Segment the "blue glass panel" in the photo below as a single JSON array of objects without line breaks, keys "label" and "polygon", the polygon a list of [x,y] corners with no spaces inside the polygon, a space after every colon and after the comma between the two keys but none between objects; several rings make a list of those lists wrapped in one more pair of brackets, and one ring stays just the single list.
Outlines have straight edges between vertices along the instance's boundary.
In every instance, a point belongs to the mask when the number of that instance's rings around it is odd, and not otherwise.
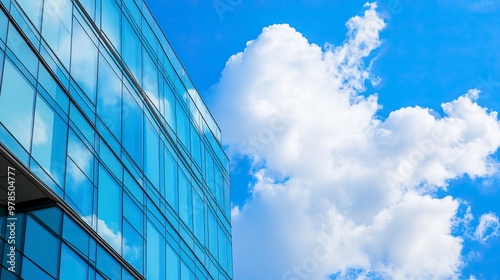
[{"label": "blue glass panel", "polygon": [[98,203],[98,224],[97,231],[117,252],[121,252],[122,237],[121,226],[122,215],[121,208],[121,188],[106,170],[101,166],[99,169]]},{"label": "blue glass panel", "polygon": [[224,208],[225,214],[227,219],[230,219],[231,212],[231,208],[230,191],[230,187],[228,182],[224,179],[223,183],[224,189]]},{"label": "blue glass panel", "polygon": [[143,203],[143,191],[140,185],[135,181],[130,173],[125,170],[124,177],[124,184],[126,187],[139,202],[139,203]]},{"label": "blue glass panel", "polygon": [[44,4],[44,8],[42,28],[42,36],[65,67],[69,69],[70,52],[71,44],[71,36],[72,6],[72,2],[69,0],[46,0]]},{"label": "blue glass panel", "polygon": [[209,151],[207,150],[206,149],[205,158],[205,175],[204,177],[211,193],[211,194],[215,196],[214,174],[214,163],[211,155]]},{"label": "blue glass panel", "polygon": [[143,112],[130,93],[126,90],[124,91],[123,106],[123,146],[131,156],[136,163],[142,168],[143,164],[143,146],[142,142],[143,132]]},{"label": "blue glass panel", "polygon": [[165,279],[165,268],[163,264],[165,263],[165,241],[164,239],[150,221],[147,225],[147,274],[147,279]]},{"label": "blue glass panel", "polygon": [[93,194],[94,188],[91,182],[88,178],[74,162],[69,157],[67,164],[67,170],[65,191],[66,195],[74,204],[76,208],[75,210],[90,224],[93,211]]},{"label": "blue glass panel", "polygon": [[89,256],[89,236],[76,222],[72,220],[69,216],[65,215],[64,217],[63,232],[63,238],[76,247],[79,251],[85,255]]},{"label": "blue glass panel", "polygon": [[[34,90],[28,82],[12,64],[7,58],[5,62],[1,88],[0,101],[0,121],[10,132],[25,149],[29,150],[30,143],[32,132]],[[23,102],[19,102],[19,100],[23,100]]]},{"label": "blue glass panel", "polygon": [[68,280],[88,280],[88,264],[79,256],[71,249],[67,246],[63,244],[61,251],[61,263],[60,274],[59,279],[63,280],[67,279]]},{"label": "blue glass panel", "polygon": [[101,28],[110,41],[118,51],[119,54],[121,51],[121,12],[115,1],[116,0],[102,0],[102,10],[101,8],[102,15],[101,20],[102,18]]},{"label": "blue glass panel", "polygon": [[195,161],[199,168],[201,168],[201,145],[200,138],[195,127],[192,125],[190,125],[191,133],[191,153]]},{"label": "blue glass panel", "polygon": [[209,249],[211,253],[214,257],[218,257],[217,243],[218,239],[217,237],[217,233],[218,229],[214,214],[213,215],[212,211],[208,211],[208,227],[209,245]]},{"label": "blue glass panel", "polygon": [[119,180],[122,180],[123,172],[123,166],[119,159],[116,156],[102,139],[101,138],[100,145],[100,151],[99,156],[100,154],[101,159],[112,172]]},{"label": "blue glass panel", "polygon": [[192,208],[192,204],[191,185],[186,176],[179,168],[178,176],[179,198],[179,215],[189,228],[192,229],[193,227]]},{"label": "blue glass panel", "polygon": [[[26,226],[26,237],[24,250],[26,255],[27,256],[53,276],[57,276],[59,260],[60,241],[32,218],[28,215]],[[43,243],[39,241],[43,239]]]},{"label": "blue glass panel", "polygon": [[221,172],[218,167],[214,168],[215,186],[215,190],[216,198],[217,202],[221,208],[222,209],[223,209],[224,203],[224,196],[223,191],[222,176]]},{"label": "blue glass panel", "polygon": [[172,208],[176,211],[178,211],[178,189],[176,177],[177,177],[177,162],[173,158],[169,150],[164,146],[164,166],[165,172],[164,170],[165,182],[165,195],[168,202]]},{"label": "blue glass panel", "polygon": [[124,18],[122,22],[122,44],[128,46],[125,48],[123,48],[122,57],[128,67],[132,73],[135,77],[137,81],[141,81],[141,44],[136,34],[132,28],[129,22]]},{"label": "blue glass panel", "polygon": [[[4,42],[5,44],[6,40],[8,23],[8,19],[6,15],[2,12],[0,12],[0,40]],[[3,50],[3,45],[2,48]],[[3,57],[2,60],[3,62]],[[1,70],[1,66],[0,68]]]},{"label": "blue glass panel", "polygon": [[33,211],[32,214],[39,218],[39,219],[57,233],[61,235],[62,223],[62,212],[59,208],[55,207],[49,207],[51,208],[47,208],[39,210]]},{"label": "blue glass panel", "polygon": [[43,0],[17,0],[17,1],[26,14],[27,16],[37,29],[39,29],[42,16],[42,8]]},{"label": "blue glass panel", "polygon": [[141,273],[143,273],[143,266],[144,254],[143,256],[144,243],[141,235],[126,221],[124,221],[124,225],[123,232],[124,233],[123,256],[131,265]]},{"label": "blue glass panel", "polygon": [[80,139],[72,130],[70,130],[68,142],[68,154],[81,171],[92,181],[93,181],[94,160],[94,156],[87,146]]},{"label": "blue glass panel", "polygon": [[94,19],[95,7],[95,0],[80,0],[79,2],[81,3],[85,10],[90,16],[93,20]]},{"label": "blue glass panel", "polygon": [[[117,139],[121,139],[121,123],[122,89],[122,85],[120,80],[107,61],[101,56],[99,62],[98,96],[97,105],[97,112],[110,131],[114,134]],[[108,0],[111,1],[115,0]]]},{"label": "blue glass panel", "polygon": [[222,227],[219,226],[218,229],[218,255],[219,263],[224,266],[226,262],[226,238]]},{"label": "blue glass panel", "polygon": [[204,231],[205,233],[205,218],[204,203],[201,197],[198,193],[197,191],[193,191],[193,201],[194,227],[194,231],[195,235],[202,244],[204,244],[205,240]]},{"label": "blue glass panel", "polygon": [[176,105],[177,105],[176,111],[177,129],[177,135],[181,141],[181,142],[186,148],[186,149],[190,150],[190,138],[189,121],[185,111],[184,111],[181,106],[177,101]]},{"label": "blue glass panel", "polygon": [[142,75],[143,73],[142,82],[142,86],[147,96],[156,108],[159,110],[159,102],[160,96],[159,98],[158,81],[158,70],[153,62],[153,61],[144,48],[142,52],[143,56],[143,68]]},{"label": "blue glass panel", "polygon": [[27,280],[27,279],[48,280],[53,280],[54,278],[49,275],[27,258],[25,256],[23,259],[22,275],[21,273],[22,278]]},{"label": "blue glass panel", "polygon": [[10,24],[8,30],[8,34],[7,45],[12,51],[15,55],[31,74],[36,77],[37,70],[38,66],[38,59],[29,47],[25,40],[24,40],[13,26],[14,25]]},{"label": "blue glass panel", "polygon": [[179,261],[180,263],[179,257],[175,251],[169,246],[166,247],[167,251],[166,253],[167,257],[166,262],[167,280],[178,280],[180,275],[179,266]]},{"label": "blue glass panel", "polygon": [[132,224],[134,228],[142,234],[143,230],[143,225],[144,215],[143,213],[137,204],[132,200],[128,194],[124,193],[124,207],[123,209],[125,218]]},{"label": "blue glass panel", "polygon": [[71,59],[71,74],[87,96],[89,97],[92,102],[95,102],[96,96],[97,62],[97,49],[93,42],[77,20],[75,20],[73,24],[72,46]]},{"label": "blue glass panel", "polygon": [[167,82],[163,80],[164,85],[163,88],[163,97],[162,102],[163,100],[163,115],[167,122],[174,131],[175,131],[176,127],[176,123],[175,110],[176,107],[174,95],[170,87]]},{"label": "blue glass panel", "polygon": [[38,163],[54,180],[58,185],[62,186],[64,181],[66,151],[67,125],[46,103],[42,98],[38,98],[36,105],[33,137],[32,144],[32,155]]},{"label": "blue glass panel", "polygon": [[38,81],[45,90],[58,104],[63,110],[67,115],[69,108],[69,98],[60,86],[56,82],[42,64],[40,64],[38,74]]},{"label": "blue glass panel", "polygon": [[90,124],[77,107],[72,103],[71,102],[70,114],[70,118],[75,124],[78,129],[81,133],[93,147],[94,144],[94,140],[95,132]]},{"label": "blue glass panel", "polygon": [[157,190],[159,190],[159,181],[160,177],[159,168],[160,168],[159,159],[160,154],[159,147],[159,143],[160,143],[158,134],[148,120],[146,118],[145,125],[145,137],[144,141],[145,155],[144,168],[146,175]]},{"label": "blue glass panel", "polygon": [[121,279],[121,268],[118,262],[104,249],[100,246],[98,246],[97,253],[97,268],[101,271],[107,276],[111,279]]},{"label": "blue glass panel", "polygon": [[194,280],[194,275],[187,265],[183,262],[181,260],[181,280]]}]

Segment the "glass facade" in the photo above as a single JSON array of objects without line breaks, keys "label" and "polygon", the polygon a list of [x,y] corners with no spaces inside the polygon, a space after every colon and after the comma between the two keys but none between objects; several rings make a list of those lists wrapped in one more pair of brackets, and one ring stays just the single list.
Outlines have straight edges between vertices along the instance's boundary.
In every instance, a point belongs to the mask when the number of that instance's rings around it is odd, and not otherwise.
[{"label": "glass facade", "polygon": [[[0,0],[0,144],[5,158],[13,158],[33,185],[22,183],[22,191],[31,192],[31,188],[38,188],[48,202],[40,204],[41,197],[25,195],[16,214],[18,219],[16,239],[17,264],[15,273],[9,272],[6,254],[8,247],[7,214],[0,210],[1,279],[164,279],[171,280],[232,279],[232,255],[230,215],[229,163],[221,144],[221,132],[144,2],[140,0]],[[1,187],[6,190],[6,182],[0,182]],[[5,197],[0,207],[5,208]]]}]

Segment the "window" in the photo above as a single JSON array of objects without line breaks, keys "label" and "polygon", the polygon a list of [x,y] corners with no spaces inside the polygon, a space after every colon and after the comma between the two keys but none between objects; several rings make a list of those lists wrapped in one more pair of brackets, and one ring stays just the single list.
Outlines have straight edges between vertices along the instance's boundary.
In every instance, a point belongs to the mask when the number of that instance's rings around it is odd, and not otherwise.
[{"label": "window", "polygon": [[91,220],[90,220],[93,213],[93,206],[92,204],[94,187],[90,181],[81,170],[73,161],[71,158],[68,159],[67,168],[66,185],[65,192],[68,199],[72,202],[76,209],[75,210],[90,224]]},{"label": "window", "polygon": [[212,211],[208,211],[208,227],[209,245],[209,249],[211,253],[214,257],[218,257],[217,242],[217,234],[218,228],[216,220],[214,215]]},{"label": "window", "polygon": [[120,254],[122,241],[121,224],[122,217],[121,210],[121,188],[106,170],[101,166],[99,170],[98,202],[98,223],[97,232]]},{"label": "window", "polygon": [[96,89],[97,69],[97,49],[93,42],[78,21],[75,19],[73,26],[71,61],[71,74],[82,89],[92,102],[95,102],[96,98],[95,89]]},{"label": "window", "polygon": [[123,110],[122,114],[123,124],[123,146],[131,156],[138,166],[142,169],[143,163],[143,146],[142,142],[143,132],[143,112],[137,103],[129,92],[125,89],[123,99]]},{"label": "window", "polygon": [[116,0],[102,0],[102,15],[101,20],[102,18],[101,28],[104,32],[107,37],[117,50],[119,54],[121,51],[121,12],[115,1]]},{"label": "window", "polygon": [[164,153],[165,155],[164,160],[164,164],[165,172],[164,170],[165,182],[165,194],[167,201],[174,210],[178,212],[178,192],[177,179],[176,181],[177,175],[177,163],[172,156],[169,150],[164,146]]},{"label": "window", "polygon": [[148,221],[147,228],[147,275],[147,279],[165,279],[165,268],[163,264],[165,263],[165,241],[164,239],[153,225],[152,223]]},{"label": "window", "polygon": [[9,27],[7,43],[8,47],[12,50],[15,55],[31,74],[36,78],[36,73],[38,65],[38,59],[29,47],[25,41],[13,26],[11,23]]},{"label": "window", "polygon": [[190,150],[190,138],[189,121],[187,116],[185,112],[177,101],[176,105],[177,105],[176,111],[177,129],[177,135],[181,141],[181,142],[188,151]]},{"label": "window", "polygon": [[43,0],[17,0],[17,1],[28,17],[36,28],[39,30],[42,16],[42,10]]},{"label": "window", "polygon": [[88,264],[71,249],[67,245],[63,244],[61,252],[61,260],[60,275],[59,279],[64,280],[85,280],[89,278],[87,278],[88,270]]},{"label": "window", "polygon": [[89,235],[78,225],[69,216],[65,215],[64,217],[63,232],[63,238],[74,246],[82,253],[87,256],[89,255]]},{"label": "window", "polygon": [[172,247],[171,248],[168,244],[167,246],[167,250],[166,254],[167,256],[166,260],[167,280],[178,280],[180,272],[179,271],[179,264],[180,262],[179,257]]},{"label": "window", "polygon": [[136,269],[141,273],[143,273],[143,262],[144,258],[143,253],[143,240],[141,235],[126,221],[124,221],[124,228],[123,232],[124,236],[123,241],[123,255],[126,260]]},{"label": "window", "polygon": [[104,249],[100,246],[98,246],[97,253],[97,268],[101,271],[107,276],[111,279],[121,279],[121,267],[117,261]]},{"label": "window", "polygon": [[170,87],[167,82],[163,79],[164,86],[163,90],[163,94],[164,98],[162,99],[164,108],[163,116],[172,129],[175,131],[176,127],[175,107],[176,107],[174,95]]},{"label": "window", "polygon": [[[21,74],[11,63],[8,59],[5,59],[0,98],[0,121],[26,150],[29,150],[32,132],[34,90],[25,78]],[[19,100],[23,100],[23,102],[19,102]]]},{"label": "window", "polygon": [[159,161],[160,152],[159,147],[159,143],[160,143],[158,134],[154,128],[149,121],[145,118],[145,146],[144,144],[145,153],[144,170],[146,175],[157,190],[159,190],[159,181],[160,175],[159,170],[160,166]]},{"label": "window", "polygon": [[32,146],[32,155],[38,163],[54,180],[58,185],[62,186],[64,178],[65,170],[66,146],[67,124],[49,107],[45,101],[39,95],[36,106],[34,126]]},{"label": "window", "polygon": [[158,86],[158,70],[156,66],[151,58],[144,48],[142,52],[143,56],[143,70],[142,72],[143,76],[142,82],[142,86],[147,96],[156,108],[159,110],[159,99],[160,101]]},{"label": "window", "polygon": [[191,229],[193,228],[192,205],[192,194],[191,185],[186,176],[179,168],[178,176],[179,196],[179,215],[186,225]]},{"label": "window", "polygon": [[193,191],[193,198],[194,220],[194,231],[195,235],[202,244],[204,244],[205,240],[204,236],[205,226],[205,217],[204,219],[205,213],[205,206],[203,201],[201,197],[198,193],[197,191]]},{"label": "window", "polygon": [[123,208],[125,217],[130,223],[138,232],[142,234],[143,230],[143,225],[144,215],[140,208],[139,207],[132,199],[127,193],[124,193],[123,204],[124,202],[124,206]]},{"label": "window", "polygon": [[[25,253],[28,257],[54,277],[57,276],[59,260],[60,241],[32,218],[28,215],[27,219],[26,228]],[[43,243],[39,241],[43,239]]]},{"label": "window", "polygon": [[43,37],[65,67],[69,69],[70,52],[71,44],[71,32],[70,32],[72,24],[72,4],[70,0],[46,0],[44,4],[44,8],[42,28],[42,35]]},{"label": "window", "polygon": [[122,94],[122,85],[121,81],[117,75],[103,56],[100,56],[99,63],[98,91],[97,100],[97,112],[104,123],[117,139],[121,139],[121,126]]},{"label": "window", "polygon": [[141,44],[135,32],[129,22],[125,18],[122,22],[123,29],[122,38],[122,44],[128,46],[125,48],[123,48],[122,57],[131,72],[135,77],[137,81],[141,81]]}]

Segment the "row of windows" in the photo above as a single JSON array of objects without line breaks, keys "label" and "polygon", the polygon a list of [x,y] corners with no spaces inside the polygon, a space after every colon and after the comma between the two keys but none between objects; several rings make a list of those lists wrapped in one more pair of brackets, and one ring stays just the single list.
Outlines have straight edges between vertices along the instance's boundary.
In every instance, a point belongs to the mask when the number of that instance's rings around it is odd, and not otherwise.
[{"label": "row of windows", "polygon": [[[138,205],[148,205],[149,210],[158,207],[164,212],[168,210],[160,198],[154,204],[144,203],[144,194],[136,179],[142,182],[142,176],[129,174],[116,155],[116,151],[95,135],[94,129],[41,64],[39,65],[37,59],[11,24],[7,25],[6,17],[0,17],[0,29],[2,41],[7,41],[8,49],[3,46],[9,57],[2,65],[3,70],[0,98],[0,122],[17,140],[22,148],[16,148],[15,144],[10,145],[31,169],[79,212],[83,219],[96,229],[108,242],[141,272],[144,264],[131,256],[127,246],[112,237],[120,236],[124,240],[127,235],[132,244],[140,244],[144,236],[144,221],[146,216]],[[121,103],[126,104],[136,104],[126,110],[133,116],[130,121],[123,121],[123,129],[138,119],[140,124],[132,127],[142,127],[140,133],[135,132],[127,135],[139,136],[147,143],[142,150],[142,144],[133,148],[146,158],[144,169],[153,185],[146,180],[144,186],[153,198],[156,189],[160,197],[164,197],[171,207],[197,238],[201,246],[205,246],[220,263],[224,269],[230,273],[231,249],[226,226],[216,221],[213,210],[203,203],[208,197],[199,187],[191,176],[175,163],[180,160],[173,155],[165,139],[160,139],[156,130],[144,115],[133,95],[128,93]],[[229,190],[226,182],[222,183],[220,171],[214,171],[212,160],[206,155],[207,162],[205,170],[211,188],[221,203],[225,197],[227,203]],[[114,178],[131,188],[137,203],[126,193]],[[204,262],[204,255],[195,250],[199,258]],[[28,159],[26,150],[30,152],[34,160]],[[126,154],[122,154],[121,159],[126,163]],[[190,234],[182,236],[186,241],[190,238]],[[100,158],[107,167],[97,163]],[[192,247],[197,242],[187,242]],[[68,114],[71,128],[68,128]],[[161,219],[162,215],[158,214],[156,219]],[[104,197],[114,199],[104,201]],[[2,52],[0,61],[4,61]],[[134,170],[129,164],[128,170]],[[107,63],[104,59],[98,62]],[[7,138],[2,135],[2,141]],[[194,208],[193,205],[203,205]]]}]

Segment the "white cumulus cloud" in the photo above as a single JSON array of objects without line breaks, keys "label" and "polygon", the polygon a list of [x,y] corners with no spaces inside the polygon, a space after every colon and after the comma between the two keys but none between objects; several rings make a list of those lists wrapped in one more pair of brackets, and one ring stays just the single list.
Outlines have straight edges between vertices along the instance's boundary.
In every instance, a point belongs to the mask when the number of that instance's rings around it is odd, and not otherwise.
[{"label": "white cumulus cloud", "polygon": [[348,30],[345,42],[339,46],[327,45],[323,48],[309,42],[297,31],[287,24],[267,26],[256,40],[248,42],[245,50],[229,58],[218,84],[213,87],[215,114],[223,130],[230,155],[243,154],[252,160],[255,183],[250,186],[252,195],[245,205],[232,210],[235,280],[256,279],[326,279],[330,275],[346,278],[360,278],[374,276],[397,279],[457,278],[464,260],[461,255],[463,238],[452,234],[461,202],[451,197],[436,197],[435,192],[439,189],[446,190],[449,180],[463,176],[484,177],[497,173],[498,164],[489,157],[500,147],[500,126],[496,112],[491,112],[475,103],[479,91],[472,90],[442,105],[444,116],[438,117],[430,109],[418,107],[400,108],[382,120],[376,115],[380,105],[375,94],[365,95],[365,82],[377,82],[370,69],[371,61],[367,61],[381,42],[379,33],[386,25],[377,12],[375,4],[367,4],[363,15],[351,18],[346,25]]}]

